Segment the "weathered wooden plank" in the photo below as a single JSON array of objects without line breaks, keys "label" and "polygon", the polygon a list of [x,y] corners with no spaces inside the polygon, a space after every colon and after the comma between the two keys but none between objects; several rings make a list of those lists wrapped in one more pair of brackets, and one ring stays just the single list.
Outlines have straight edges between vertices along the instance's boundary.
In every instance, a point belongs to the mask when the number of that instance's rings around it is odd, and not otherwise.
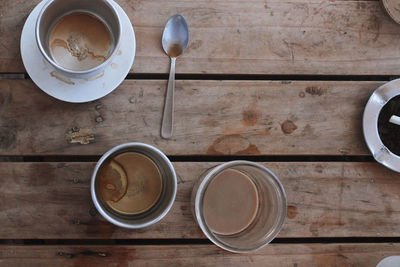
[{"label": "weathered wooden plank", "polygon": [[[148,228],[134,231],[115,227],[101,218],[92,205],[89,189],[89,182],[94,163],[0,163],[0,239],[38,238],[43,239],[84,239],[169,238],[205,238],[192,217],[190,206],[190,196],[194,181],[207,169],[214,165],[213,163],[174,163],[180,180],[175,204],[169,214],[160,222]],[[399,174],[390,171],[376,163],[265,163],[281,180],[286,190],[288,201],[288,217],[279,237],[396,237],[400,236],[398,224],[400,217],[400,178]]]},{"label": "weathered wooden plank", "polygon": [[0,250],[0,264],[7,266],[125,266],[275,266],[352,266],[375,267],[383,258],[400,253],[400,245],[387,243],[369,243],[365,244],[271,244],[252,254],[236,254],[225,252],[212,245],[134,246],[18,246],[2,246]]},{"label": "weathered wooden plank", "polygon": [[[186,17],[190,26],[191,38],[189,49],[179,60],[177,66],[177,73],[278,74],[374,74],[399,75],[400,65],[399,57],[400,29],[384,12],[378,1],[330,1],[326,0],[310,1],[303,0],[281,1],[267,1],[263,0],[243,1],[232,0],[228,1],[200,1],[196,0],[180,1],[173,0],[131,1],[119,0],[134,25],[137,38],[137,57],[132,71],[136,73],[168,73],[169,59],[161,49],[160,38],[164,24],[169,16],[180,12]],[[19,51],[19,36],[28,13],[40,1],[2,0],[0,4],[0,72],[24,72]]]},{"label": "weathered wooden plank", "polygon": [[103,99],[85,104],[71,104],[58,101],[41,92],[31,81],[3,80],[0,84],[0,155],[99,155],[116,145],[131,141],[140,141],[155,145],[169,155],[369,155],[362,134],[362,114],[366,103],[373,90],[383,83],[375,82],[337,82],[217,81],[177,81],[174,137],[170,140],[163,140],[160,136],[161,119],[166,85],[166,81],[127,80],[113,93]]}]

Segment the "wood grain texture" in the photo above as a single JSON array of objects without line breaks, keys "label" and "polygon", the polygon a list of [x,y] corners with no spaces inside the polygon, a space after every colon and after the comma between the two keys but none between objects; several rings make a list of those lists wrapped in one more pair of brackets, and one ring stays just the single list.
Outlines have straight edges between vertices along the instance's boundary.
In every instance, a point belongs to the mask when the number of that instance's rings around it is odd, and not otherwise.
[{"label": "wood grain texture", "polygon": [[[171,211],[164,219],[149,228],[138,230],[129,230],[116,227],[107,222],[96,212],[91,200],[89,187],[91,174],[94,167],[94,163],[0,163],[0,239],[120,239],[139,238],[143,239],[186,238],[205,238],[191,215],[190,197],[194,181],[206,170],[216,164],[210,163],[191,163],[174,163],[179,179],[177,198]],[[287,219],[279,237],[292,238],[301,237],[400,237],[398,223],[400,216],[400,175],[390,171],[376,163],[265,163],[281,180],[286,190],[288,201],[288,210]]]},{"label": "wood grain texture", "polygon": [[[173,14],[182,13],[189,22],[191,37],[188,51],[177,61],[177,73],[274,74],[337,74],[344,75],[355,74],[366,75],[370,74],[399,75],[400,65],[399,57],[400,29],[383,10],[378,1],[334,1],[322,0],[308,1],[304,0],[280,1],[255,0],[251,1],[223,0],[201,1],[197,0],[177,1],[173,0],[129,1],[118,1],[130,17],[135,29],[137,40],[137,55],[132,71],[136,73],[168,73],[169,60],[162,50],[160,42],[163,27],[168,18]],[[1,0],[0,8],[0,72],[24,72],[19,51],[19,39],[24,22],[28,14],[39,1]]]},{"label": "wood grain texture", "polygon": [[40,246],[23,247],[19,246],[0,246],[0,264],[7,266],[92,266],[275,266],[285,266],[289,267],[298,266],[339,266],[343,267],[350,266],[375,267],[383,258],[400,253],[400,245],[386,243],[380,244],[369,243],[365,244],[271,244],[256,252],[249,254],[235,254],[223,251],[212,245],[158,246]]},{"label": "wood grain texture", "polygon": [[362,133],[362,116],[364,108],[372,92],[383,83],[373,82],[331,82],[207,81],[177,81],[175,100],[175,124],[174,137],[170,140],[165,140],[160,137],[161,118],[166,86],[166,81],[126,80],[116,91],[100,100],[85,104],[71,104],[58,101],[41,92],[31,81],[9,80],[1,80],[0,85],[0,155],[101,155],[112,147],[125,142],[138,141],[148,143],[156,146],[169,155],[369,155]]}]

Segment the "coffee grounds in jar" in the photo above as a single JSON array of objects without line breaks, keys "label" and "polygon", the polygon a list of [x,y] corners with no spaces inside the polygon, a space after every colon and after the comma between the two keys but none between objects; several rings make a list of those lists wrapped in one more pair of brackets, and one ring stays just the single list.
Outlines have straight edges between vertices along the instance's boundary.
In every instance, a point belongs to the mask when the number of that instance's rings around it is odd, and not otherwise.
[{"label": "coffee grounds in jar", "polygon": [[382,142],[391,152],[395,154],[400,156],[400,125],[397,125],[390,122],[389,121],[392,115],[400,116],[400,96],[396,96],[389,101],[382,109],[379,115],[378,122],[378,132]]}]

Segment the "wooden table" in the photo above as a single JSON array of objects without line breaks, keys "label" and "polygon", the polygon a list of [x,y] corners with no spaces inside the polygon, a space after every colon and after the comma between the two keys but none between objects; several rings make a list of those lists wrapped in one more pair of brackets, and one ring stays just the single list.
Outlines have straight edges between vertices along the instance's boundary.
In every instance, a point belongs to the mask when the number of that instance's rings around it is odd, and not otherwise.
[{"label": "wooden table", "polygon": [[[19,42],[22,27],[28,14],[39,1],[0,0],[0,208],[0,266],[176,266],[181,265],[204,266],[375,266],[383,257],[400,254],[400,176],[374,162],[365,144],[362,132],[362,112],[371,93],[380,85],[400,74],[400,26],[392,22],[382,9],[378,1],[312,0],[295,0],[281,1],[259,0],[244,1],[236,0],[118,0],[133,22],[137,40],[137,54],[131,73],[118,89],[103,99],[85,104],[70,104],[55,100],[38,89],[27,76],[20,57]],[[260,162],[277,174],[286,189],[288,200],[287,220],[279,236],[269,245],[255,253],[242,255],[225,252],[210,243],[193,220],[188,204],[193,183],[204,170],[219,163],[235,159],[245,159]],[[145,142],[160,148],[171,158],[180,179],[176,201],[170,213],[156,225],[137,231],[118,228],[105,221],[96,211],[90,199],[89,183],[94,164],[104,152],[116,145],[131,141]],[[175,130],[173,140],[163,140],[159,135],[169,61],[161,49],[160,38],[167,17],[180,12],[187,18],[191,32],[189,49],[177,63]]]}]

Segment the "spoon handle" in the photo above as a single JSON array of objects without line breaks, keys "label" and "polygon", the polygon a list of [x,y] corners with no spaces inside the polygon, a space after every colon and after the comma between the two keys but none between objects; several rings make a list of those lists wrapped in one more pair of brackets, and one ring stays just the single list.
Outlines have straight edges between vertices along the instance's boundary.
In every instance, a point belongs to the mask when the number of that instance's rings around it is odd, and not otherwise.
[{"label": "spoon handle", "polygon": [[171,65],[169,78],[168,85],[165,102],[163,117],[162,124],[161,135],[164,139],[168,139],[172,137],[173,132],[174,110],[174,102],[175,80],[175,66],[176,58],[171,58]]}]

